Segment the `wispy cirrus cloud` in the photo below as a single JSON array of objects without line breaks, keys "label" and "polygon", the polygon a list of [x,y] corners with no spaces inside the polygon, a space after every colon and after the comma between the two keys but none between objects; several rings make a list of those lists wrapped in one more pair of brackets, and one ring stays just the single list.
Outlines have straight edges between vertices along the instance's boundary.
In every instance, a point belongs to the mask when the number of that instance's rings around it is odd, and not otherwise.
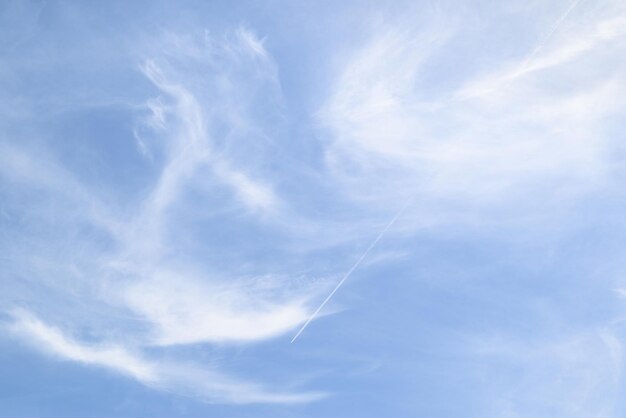
[{"label": "wispy cirrus cloud", "polygon": [[[210,37],[188,40],[169,33],[159,59],[147,61],[141,70],[163,95],[156,99],[150,99],[147,104],[152,113],[148,120],[165,149],[164,168],[128,229],[130,233],[123,241],[125,250],[119,260],[112,262],[124,271],[137,277],[137,281],[124,288],[119,299],[132,310],[154,324],[157,335],[155,342],[163,345],[205,342],[250,341],[268,338],[284,333],[303,321],[306,313],[304,293],[294,296],[278,296],[285,283],[274,282],[271,289],[258,287],[259,278],[245,280],[223,277],[198,277],[163,263],[160,258],[174,250],[169,234],[178,227],[175,210],[196,205],[185,195],[195,188],[201,191],[215,183],[231,190],[236,200],[256,216],[279,211],[279,199],[269,186],[234,167],[255,167],[247,153],[242,154],[246,161],[240,161],[228,150],[247,146],[255,128],[246,117],[250,91],[237,85],[258,77],[261,82],[276,83],[272,61],[260,41],[247,29],[239,29],[219,43]],[[189,72],[189,66],[200,71],[211,69],[216,73],[208,80],[195,71]],[[220,132],[216,125],[229,131]]]},{"label": "wispy cirrus cloud", "polygon": [[[0,4],[0,21],[25,23],[0,32],[9,42],[0,51],[4,65],[0,70],[0,273],[3,334],[55,359],[113,373],[147,386],[151,402],[175,393],[175,408],[205,408],[200,401],[214,403],[306,403],[323,397],[302,382],[309,376],[341,395],[291,410],[215,407],[219,415],[323,415],[330,409],[367,417],[383,410],[394,416],[618,416],[623,363],[618,304],[610,301],[602,287],[622,289],[621,231],[624,85],[624,6],[617,1],[451,2],[447,0],[377,4],[355,1],[334,4],[154,3],[149,4],[47,2],[5,18]],[[340,310],[342,316],[308,328],[298,345],[287,344],[306,321]]]},{"label": "wispy cirrus cloud", "polygon": [[87,343],[81,342],[67,335],[58,328],[49,325],[27,311],[15,310],[12,314],[14,320],[9,328],[14,335],[33,345],[36,349],[64,360],[107,369],[135,379],[148,386],[181,394],[196,397],[208,402],[220,402],[241,404],[250,403],[288,403],[312,401],[323,396],[320,392],[304,394],[272,392],[252,383],[238,380],[215,371],[189,364],[158,359],[148,359],[142,354],[123,345],[105,342]]},{"label": "wispy cirrus cloud", "polygon": [[[180,242],[189,239],[185,246],[194,253],[195,228],[207,220],[198,209],[198,195],[208,205],[226,207],[226,223],[230,213],[260,222],[281,212],[281,201],[262,171],[254,149],[263,150],[255,141],[267,141],[253,105],[254,100],[280,100],[273,61],[255,34],[244,28],[216,37],[203,33],[189,37],[166,31],[161,39],[150,41],[150,58],[142,57],[139,71],[153,87],[154,97],[145,98],[144,106],[128,105],[124,107],[138,122],[132,133],[138,147],[134,150],[149,168],[145,184],[130,197],[123,192],[103,196],[100,188],[88,183],[48,152],[42,161],[32,147],[2,143],[2,177],[16,196],[37,189],[48,198],[57,222],[72,230],[84,230],[81,234],[55,243],[48,234],[28,232],[18,244],[21,252],[31,251],[31,286],[48,286],[50,297],[79,298],[62,309],[55,309],[53,300],[43,304],[38,297],[15,302],[25,294],[10,296],[3,301],[4,309],[23,305],[23,310],[14,310],[9,322],[14,336],[33,343],[38,349],[75,362],[110,369],[153,387],[213,402],[239,403],[260,402],[303,402],[317,399],[319,394],[270,391],[259,385],[231,378],[226,374],[200,368],[192,361],[160,361],[147,355],[147,350],[193,344],[243,343],[266,340],[286,333],[305,320],[311,295],[309,285],[300,288],[268,274],[241,277],[236,268],[223,270],[207,266],[207,262],[179,251]],[[99,341],[91,345],[71,336],[69,323],[88,328]],[[54,234],[44,209],[29,206],[30,216]],[[27,311],[34,308],[64,325],[47,324]],[[73,266],[69,274],[48,267],[64,264]],[[36,249],[36,242],[49,243],[42,249]],[[80,255],[66,249],[80,247]],[[85,310],[85,304],[100,308]],[[32,259],[41,260],[39,269]]]},{"label": "wispy cirrus cloud", "polygon": [[479,359],[488,359],[476,373],[483,373],[494,363],[507,370],[490,389],[492,396],[487,409],[494,416],[516,417],[531,413],[541,414],[550,411],[554,414],[573,417],[600,416],[617,416],[619,409],[616,404],[623,372],[623,345],[620,331],[616,329],[605,328],[543,338],[532,338],[528,341],[520,341],[513,335],[481,338],[481,340],[469,342],[470,351]]},{"label": "wispy cirrus cloud", "polygon": [[416,30],[400,23],[375,29],[372,40],[348,59],[319,115],[320,122],[329,132],[327,160],[336,177],[344,183],[346,192],[358,197],[372,199],[372,186],[382,202],[404,199],[416,191],[422,207],[433,206],[435,212],[421,213],[424,219],[436,219],[438,211],[457,206],[469,208],[502,206],[515,195],[515,206],[523,207],[535,199],[517,199],[523,195],[560,195],[565,199],[594,188],[604,180],[606,156],[613,144],[602,128],[622,106],[624,83],[613,69],[624,67],[623,52],[624,10],[618,3],[609,2],[606,12],[591,14],[582,5],[574,10],[542,47],[483,70],[456,74],[457,81],[431,92],[428,83],[442,51],[453,49],[467,28],[455,26],[453,19],[434,15],[433,22]]},{"label": "wispy cirrus cloud", "polygon": [[266,339],[286,333],[304,321],[308,313],[307,294],[293,296],[284,290],[290,286],[284,280],[256,278],[245,280],[203,280],[157,269],[148,279],[131,284],[123,292],[124,303],[132,310],[148,320],[153,326],[153,343],[159,345],[173,345],[206,342],[220,343],[253,341]]},{"label": "wispy cirrus cloud", "polygon": [[148,383],[156,382],[157,376],[153,366],[128,350],[127,348],[117,345],[92,345],[82,344],[66,336],[57,328],[49,326],[25,310],[16,310],[12,312],[13,320],[9,328],[14,334],[31,342],[40,348],[62,358],[85,364],[108,368],[132,377],[140,381]]}]

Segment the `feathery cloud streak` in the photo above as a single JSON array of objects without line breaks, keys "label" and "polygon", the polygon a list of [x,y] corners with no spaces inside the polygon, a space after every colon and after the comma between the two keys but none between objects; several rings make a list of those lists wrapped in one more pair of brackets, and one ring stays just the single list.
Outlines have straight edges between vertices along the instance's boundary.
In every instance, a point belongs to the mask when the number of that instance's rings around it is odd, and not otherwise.
[{"label": "feathery cloud streak", "polygon": [[[171,362],[165,367],[145,355],[147,348],[203,343],[239,343],[263,340],[286,333],[306,319],[309,289],[300,290],[277,277],[237,277],[237,271],[217,271],[180,251],[178,241],[193,234],[196,223],[204,220],[193,197],[203,193],[205,203],[227,207],[237,216],[261,219],[280,211],[280,200],[268,184],[237,167],[255,168],[254,160],[239,148],[258,148],[254,141],[263,140],[263,133],[250,113],[255,111],[251,103],[265,95],[271,100],[280,100],[274,65],[259,39],[245,28],[217,38],[206,35],[188,38],[168,33],[152,46],[157,53],[140,67],[141,73],[157,88],[158,96],[147,100],[142,112],[148,116],[133,129],[139,155],[154,173],[151,185],[135,192],[140,198],[121,195],[106,203],[99,190],[86,185],[54,159],[38,160],[31,149],[3,142],[3,179],[18,182],[17,195],[36,188],[43,191],[64,223],[71,228],[94,227],[99,232],[81,235],[78,242],[62,242],[64,246],[82,246],[82,258],[68,278],[50,277],[45,265],[71,261],[72,255],[60,255],[53,245],[33,256],[46,261],[35,273],[37,285],[45,284],[61,295],[73,287],[81,301],[55,313],[66,325],[77,321],[102,338],[102,343],[88,345],[67,336],[62,329],[46,324],[22,309],[12,316],[13,335],[33,342],[39,348],[72,361],[112,369],[152,387],[191,395],[204,400],[230,403],[311,401],[320,395],[272,392],[256,385],[231,378],[222,373],[204,371],[191,363]],[[115,335],[126,335],[130,345],[106,342],[112,333],[102,326],[113,327]],[[46,242],[48,237],[33,232],[21,245],[32,252],[34,239]],[[71,309],[82,309],[84,303],[101,306],[101,310],[82,315]],[[42,211],[30,207],[37,222],[48,223]],[[98,243],[102,238],[111,243],[103,250]],[[36,310],[54,310],[52,305],[42,304]],[[130,315],[134,319],[132,327],[123,320]],[[180,212],[188,213],[183,223],[179,220]],[[104,320],[101,315],[109,313],[114,315]],[[214,193],[221,188],[229,193]]]},{"label": "feathery cloud streak", "polygon": [[[464,29],[447,23],[443,17],[420,29],[385,27],[347,61],[345,69],[335,83],[331,96],[320,111],[320,120],[330,134],[327,158],[338,179],[342,179],[348,192],[356,196],[370,196],[373,185],[381,202],[403,198],[416,189],[425,207],[431,202],[453,201],[465,207],[497,207],[514,197],[529,194],[547,196],[556,192],[574,196],[594,188],[603,181],[607,151],[613,146],[602,132],[603,125],[623,106],[624,81],[612,70],[624,66],[623,55],[615,52],[624,50],[625,15],[622,6],[612,4],[608,11],[598,16],[572,13],[555,34],[526,62],[524,55],[504,65],[494,66],[482,74],[468,74],[458,82],[432,93],[427,93],[427,84],[442,50],[453,47]],[[526,206],[521,199],[514,198],[518,208]]]}]

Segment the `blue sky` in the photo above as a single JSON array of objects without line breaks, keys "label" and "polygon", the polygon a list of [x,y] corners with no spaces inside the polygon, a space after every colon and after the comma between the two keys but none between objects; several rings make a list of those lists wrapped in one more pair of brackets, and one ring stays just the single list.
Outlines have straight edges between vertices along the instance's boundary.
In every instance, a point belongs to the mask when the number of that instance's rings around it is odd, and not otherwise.
[{"label": "blue sky", "polygon": [[[626,4],[618,0],[530,1],[330,1],[94,2],[6,0],[0,3],[0,407],[10,417],[483,417],[623,417],[625,412],[623,370],[626,306],[624,201],[626,84]],[[334,288],[333,298],[314,314]]]}]

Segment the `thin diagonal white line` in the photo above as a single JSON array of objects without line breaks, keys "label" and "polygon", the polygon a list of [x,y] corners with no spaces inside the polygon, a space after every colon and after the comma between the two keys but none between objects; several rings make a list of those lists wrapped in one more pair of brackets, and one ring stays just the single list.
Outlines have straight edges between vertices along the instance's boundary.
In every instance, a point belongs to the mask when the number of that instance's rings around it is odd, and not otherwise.
[{"label": "thin diagonal white line", "polygon": [[405,211],[411,203],[413,197],[411,197],[387,224],[369,246],[362,254],[329,294],[298,331],[291,341],[292,343],[299,337],[309,324],[319,313],[344,283],[358,267],[370,252],[382,238],[386,232],[390,229],[397,220]]},{"label": "thin diagonal white line", "polygon": [[[324,300],[303,325],[290,342],[293,343],[299,337],[309,324],[319,313],[344,283],[358,267],[365,258],[408,207],[413,199],[412,195],[403,206],[383,229],[345,275],[342,278],[331,292]],[[582,0],[573,0],[570,5],[562,15],[557,20],[550,31],[539,43],[535,48],[527,57],[521,67],[520,72],[523,72],[539,51],[548,41],[566,19],[572,11]]]},{"label": "thin diagonal white line", "polygon": [[557,20],[554,24],[551,30],[543,37],[539,43],[534,49],[526,58],[524,62],[519,71],[520,72],[524,72],[529,66],[531,62],[539,51],[540,51],[567,18],[574,9],[582,0],[574,0],[561,16]]}]

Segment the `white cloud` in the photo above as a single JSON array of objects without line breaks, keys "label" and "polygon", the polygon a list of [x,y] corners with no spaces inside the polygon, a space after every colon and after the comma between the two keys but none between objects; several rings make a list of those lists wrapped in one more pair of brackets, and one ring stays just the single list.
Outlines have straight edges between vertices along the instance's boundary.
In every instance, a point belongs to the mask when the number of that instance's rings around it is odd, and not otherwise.
[{"label": "white cloud", "polygon": [[[19,247],[13,249],[29,266],[20,265],[39,292],[49,292],[44,304],[35,296],[23,304],[43,313],[54,310],[56,317],[88,328],[99,341],[90,344],[23,311],[14,312],[13,331],[41,351],[82,364],[110,369],[156,388],[192,396],[211,402],[243,403],[250,402],[300,402],[316,399],[320,395],[307,393],[283,393],[180,361],[161,361],[145,354],[162,350],[162,346],[201,343],[244,343],[269,339],[289,332],[306,319],[309,289],[296,289],[286,280],[270,280],[264,277],[240,278],[237,269],[211,267],[191,243],[192,256],[184,253],[172,236],[188,238],[204,218],[197,198],[252,222],[263,221],[263,215],[278,216],[283,205],[261,167],[260,139],[266,140],[258,111],[253,104],[256,94],[278,101],[280,95],[274,65],[261,40],[248,30],[241,29],[220,37],[186,37],[169,33],[155,43],[141,70],[156,89],[141,110],[145,116],[132,132],[140,154],[150,159],[146,184],[130,197],[123,192],[103,195],[97,185],[82,183],[80,173],[72,172],[48,153],[27,146],[0,144],[0,174],[5,186],[17,195],[40,191],[54,202],[54,213],[49,215],[51,205],[27,205],[33,219],[47,227],[46,233],[36,230],[21,232]],[[106,321],[84,306],[88,305],[105,306]],[[69,293],[74,301],[61,309],[54,304]],[[56,230],[61,223],[77,233]],[[134,314],[132,326],[128,326],[128,312]],[[127,103],[124,110],[138,110]],[[238,222],[227,217],[219,222]],[[181,220],[180,213],[190,214]],[[41,132],[42,142],[48,137]]]},{"label": "white cloud", "polygon": [[[236,84],[250,82],[233,78],[231,66],[252,68],[256,78],[259,71],[272,82],[274,76],[270,58],[259,40],[249,30],[239,29],[223,44],[218,44],[214,38],[189,39],[171,34],[157,58],[147,61],[141,70],[164,95],[146,102],[151,113],[146,124],[155,129],[156,140],[161,141],[166,155],[162,171],[136,215],[132,217],[122,241],[123,252],[108,264],[121,274],[135,277],[133,281],[114,291],[114,299],[142,316],[153,330],[153,343],[161,345],[206,342],[238,342],[265,339],[285,333],[303,321],[306,315],[305,297],[277,295],[284,283],[277,285],[271,292],[259,288],[254,279],[237,282],[223,278],[211,278],[182,272],[162,261],[166,254],[171,254],[174,245],[166,238],[169,231],[179,229],[179,222],[169,213],[170,209],[193,206],[185,194],[202,182],[216,181],[231,188],[238,200],[250,209],[271,212],[279,208],[279,200],[266,182],[252,178],[242,170],[234,169],[229,149],[247,144],[227,143],[215,133],[214,125],[234,123],[229,129],[236,130],[245,122],[240,106],[246,102],[246,91],[240,91]],[[193,66],[199,66],[199,71],[215,71],[208,82],[203,73],[187,72]],[[213,101],[219,98],[224,101],[234,100],[233,106]],[[223,87],[235,98],[224,96]],[[205,177],[208,172],[215,180]]]},{"label": "white cloud", "polygon": [[[310,285],[294,284],[290,278],[265,280],[267,264],[254,265],[252,277],[241,278],[243,270],[256,262],[240,254],[225,256],[232,265],[210,266],[221,254],[221,222],[237,224],[238,239],[264,241],[265,235],[246,234],[249,223],[257,226],[271,217],[275,225],[316,242],[297,243],[290,250],[301,258],[291,265],[320,262],[319,270],[336,272],[336,253],[325,259],[321,252],[357,236],[365,243],[374,226],[368,214],[398,207],[413,193],[424,222],[449,221],[468,207],[519,206],[523,212],[529,201],[556,200],[591,190],[607,176],[605,158],[613,140],[601,129],[607,117],[622,109],[625,86],[618,72],[624,69],[624,14],[619,9],[610,17],[592,15],[581,32],[575,23],[564,25],[526,61],[527,53],[498,68],[476,74],[465,73],[461,61],[445,65],[459,65],[455,79],[427,93],[428,82],[440,82],[427,67],[449,53],[445,47],[458,35],[459,27],[440,20],[427,25],[380,25],[368,43],[349,56],[318,116],[330,136],[324,148],[330,173],[313,172],[301,192],[313,208],[329,218],[319,223],[292,214],[287,198],[264,167],[278,162],[265,128],[274,120],[265,113],[280,109],[280,89],[276,68],[262,40],[245,28],[220,36],[188,36],[170,33],[137,47],[142,57],[140,71],[151,83],[151,98],[142,97],[144,117],[134,131],[139,152],[150,160],[149,181],[131,198],[121,194],[114,213],[107,212],[96,190],[87,189],[76,174],[2,142],[0,168],[3,178],[57,196],[65,222],[83,227],[82,233],[46,261],[51,265],[65,265],[63,257],[80,247],[82,264],[76,265],[76,281],[91,291],[78,292],[45,268],[37,269],[37,279],[60,293],[79,292],[84,304],[105,303],[110,311],[135,314],[131,332],[120,323],[117,342],[110,342],[107,331],[95,325],[91,330],[102,339],[90,344],[23,311],[14,313],[13,331],[42,351],[82,364],[110,369],[150,386],[215,402],[297,402],[317,399],[318,394],[280,393],[181,361],[164,361],[155,354],[190,344],[242,344],[270,339],[290,332],[309,318]],[[621,344],[609,333],[604,333],[597,352],[583,344],[582,353],[609,353],[612,362],[599,364],[603,371],[622,361]],[[211,225],[197,213],[215,208],[225,215]],[[565,349],[536,354],[542,365],[567,353]],[[336,210],[331,201],[344,193],[358,200]],[[57,315],[94,324],[81,310]],[[404,252],[388,252],[368,260],[370,264],[402,256]],[[50,248],[58,244],[57,230],[42,239]],[[588,370],[596,366],[579,357],[562,367],[581,364]],[[54,301],[33,310],[55,310]],[[285,248],[292,242],[270,233]],[[212,246],[194,245],[199,235]],[[94,224],[108,236],[94,236]],[[577,396],[585,391],[577,386],[569,392]],[[119,343],[131,333],[131,344]],[[86,246],[83,241],[96,241],[100,245]],[[47,208],[29,208],[42,214]],[[28,231],[28,240],[39,232]],[[601,379],[589,372],[594,383]],[[19,249],[30,254],[31,246]]]},{"label": "white cloud", "polygon": [[[595,49],[606,47],[619,49],[624,47],[622,39],[626,29],[626,17],[623,10],[618,10],[616,15],[598,18],[590,21],[584,20],[571,25],[570,29],[563,28],[563,34],[554,36],[553,40],[547,40],[546,45],[542,45],[521,61],[509,64],[512,68],[500,73],[489,74],[484,79],[470,82],[459,94],[459,98],[481,97],[487,100],[497,100],[501,97],[502,89],[505,93],[512,83],[519,82],[526,77],[532,77],[534,72],[544,71],[554,69],[564,65],[582,66],[588,69],[589,62],[576,62],[577,59],[584,59],[586,54],[592,53]],[[586,30],[576,30],[582,27]],[[605,55],[602,59],[609,59]]]},{"label": "white cloud", "polygon": [[[451,41],[464,33],[434,25],[418,29],[397,29],[410,26],[383,27],[373,34],[371,40],[348,59],[319,115],[320,121],[329,134],[327,160],[334,176],[353,197],[364,199],[383,207],[416,193],[424,223],[440,218],[441,209],[461,214],[473,207],[503,207],[523,211],[538,201],[549,202],[579,196],[603,183],[607,175],[605,162],[613,140],[604,130],[605,123],[623,108],[626,86],[619,74],[624,65],[626,19],[623,8],[613,4],[603,15],[574,13],[528,62],[522,57],[511,63],[480,74],[464,73],[463,62],[458,62],[455,77],[465,81],[443,84],[436,94],[423,91],[427,82],[438,82],[431,69]],[[447,213],[446,220],[454,220],[454,213]]]},{"label": "white cloud", "polygon": [[[235,164],[239,163],[247,167],[254,166],[255,155],[246,152],[246,161],[237,160],[231,150],[252,145],[246,136],[254,136],[246,107],[252,99],[250,89],[244,88],[251,83],[267,84],[272,89],[277,89],[274,65],[262,44],[250,30],[239,29],[221,45],[211,38],[188,40],[169,33],[172,45],[163,44],[159,55],[147,61],[141,71],[172,103],[165,105],[161,99],[148,99],[147,106],[152,112],[146,124],[158,128],[161,140],[168,141],[165,145],[169,152],[169,164],[162,176],[153,196],[154,205],[162,205],[174,198],[173,193],[181,188],[186,176],[190,176],[201,166],[209,167],[216,180],[231,188],[238,199],[252,210],[273,211],[280,201],[268,183],[259,179],[259,172],[253,177]],[[229,131],[220,131],[217,127],[226,124]],[[213,73],[207,76],[206,71]]]},{"label": "white cloud", "polygon": [[153,366],[121,346],[113,345],[88,345],[79,343],[67,337],[58,329],[47,325],[31,314],[22,310],[17,310],[13,312],[14,321],[11,326],[12,331],[48,352],[66,359],[81,363],[109,368],[126,375],[133,377],[142,382],[153,383],[157,382],[157,374]]},{"label": "white cloud", "polygon": [[154,343],[159,345],[186,344],[202,342],[222,343],[227,342],[245,342],[266,339],[288,332],[306,319],[308,311],[304,303],[308,298],[283,294],[287,283],[280,281],[269,284],[261,279],[230,281],[221,280],[212,283],[210,279],[195,280],[172,273],[158,271],[147,280],[134,283],[125,290],[122,297],[129,308],[148,320],[154,332]]},{"label": "white cloud", "polygon": [[284,393],[269,391],[259,385],[235,379],[194,364],[175,363],[165,360],[149,360],[123,346],[104,343],[83,343],[66,335],[59,329],[48,325],[27,311],[21,310],[12,311],[13,321],[10,325],[11,332],[17,337],[36,347],[40,351],[56,356],[61,359],[109,369],[135,379],[144,384],[157,389],[195,397],[207,402],[242,403],[283,403],[306,402],[318,399],[324,395],[320,393]]}]

